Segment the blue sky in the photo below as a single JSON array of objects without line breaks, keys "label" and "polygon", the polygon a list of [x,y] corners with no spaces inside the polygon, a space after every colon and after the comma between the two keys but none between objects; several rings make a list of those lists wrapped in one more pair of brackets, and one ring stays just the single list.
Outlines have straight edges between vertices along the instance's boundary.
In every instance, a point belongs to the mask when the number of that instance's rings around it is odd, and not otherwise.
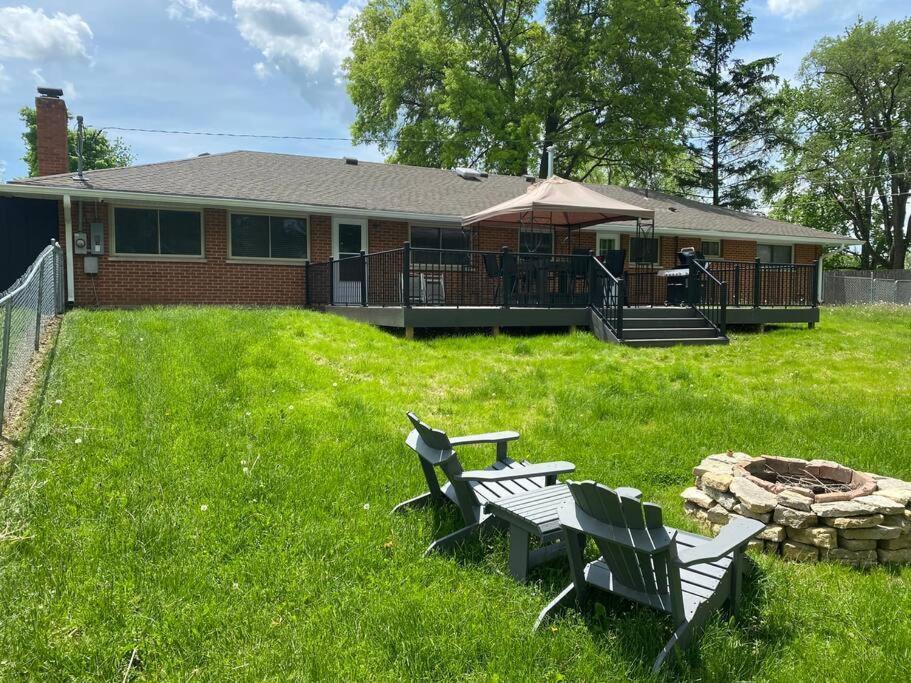
[{"label": "blue sky", "polygon": [[[0,181],[25,175],[18,109],[33,102],[36,84],[63,87],[70,112],[84,115],[87,125],[308,136],[346,137],[353,114],[338,68],[348,49],[345,27],[364,0],[94,0],[84,3],[43,0],[14,4],[0,0]],[[752,0],[750,7],[756,17],[753,39],[739,51],[746,58],[780,54],[780,75],[793,78],[802,57],[820,37],[839,33],[859,15],[886,21],[904,16],[897,0]],[[117,132],[130,145],[139,163],[182,158],[205,152],[249,149],[329,156],[353,154],[363,159],[380,159],[378,152],[369,146],[353,147],[345,141],[278,141]]]}]

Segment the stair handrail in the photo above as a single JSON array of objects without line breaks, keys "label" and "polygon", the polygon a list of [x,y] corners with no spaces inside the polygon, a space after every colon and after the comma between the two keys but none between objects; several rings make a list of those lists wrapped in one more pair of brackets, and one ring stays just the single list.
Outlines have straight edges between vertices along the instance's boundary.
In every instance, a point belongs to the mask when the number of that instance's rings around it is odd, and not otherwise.
[{"label": "stair handrail", "polygon": [[625,279],[616,277],[596,256],[590,255],[590,271],[591,275],[589,286],[590,308],[609,329],[617,339],[623,341],[623,310],[625,303]]},{"label": "stair handrail", "polygon": [[[726,336],[727,328],[726,312],[727,308],[727,283],[718,279],[706,268],[704,264],[695,259],[690,262],[690,274],[688,279],[689,289],[689,305],[715,328],[720,336]],[[701,275],[705,276],[708,286],[704,288],[699,285]]]}]

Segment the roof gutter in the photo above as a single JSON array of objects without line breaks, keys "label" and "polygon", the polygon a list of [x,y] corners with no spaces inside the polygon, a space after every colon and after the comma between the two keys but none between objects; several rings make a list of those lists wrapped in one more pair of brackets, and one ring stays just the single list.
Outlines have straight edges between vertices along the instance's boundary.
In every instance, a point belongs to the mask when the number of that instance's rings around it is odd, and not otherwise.
[{"label": "roof gutter", "polygon": [[[102,190],[87,188],[63,188],[12,182],[0,185],[0,195],[43,197],[60,199],[64,196],[105,201],[144,202],[199,207],[285,211],[292,210],[304,213],[396,220],[414,223],[423,222],[461,226],[463,218],[457,215],[381,210],[287,202],[263,201],[201,196]],[[822,238],[738,232],[727,232],[656,226],[655,234],[671,234],[689,233],[701,236],[769,242],[812,244],[824,244],[834,246],[861,245],[862,241],[847,237]],[[601,230],[619,233],[635,233],[635,227],[612,224],[599,224],[582,230]]]}]

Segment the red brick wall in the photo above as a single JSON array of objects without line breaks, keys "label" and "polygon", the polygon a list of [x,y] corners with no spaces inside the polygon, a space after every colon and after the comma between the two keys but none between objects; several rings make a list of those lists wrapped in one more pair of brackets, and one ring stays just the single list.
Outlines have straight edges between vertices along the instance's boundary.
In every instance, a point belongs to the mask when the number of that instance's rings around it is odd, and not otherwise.
[{"label": "red brick wall", "polygon": [[755,261],[757,254],[757,245],[755,241],[732,240],[721,240],[721,250],[722,258],[726,260],[741,261]]},{"label": "red brick wall", "polygon": [[67,110],[65,102],[61,99],[43,96],[35,98],[37,130],[37,151],[38,171],[39,175],[46,175],[68,173],[69,167],[67,129]]},{"label": "red brick wall", "polygon": [[403,244],[409,239],[409,230],[408,223],[404,222],[400,222],[377,220],[368,220],[368,252],[376,252],[402,248]]},{"label": "red brick wall", "polygon": [[818,245],[806,244],[796,244],[794,247],[793,257],[794,263],[813,263],[821,257],[822,253],[822,247]]},{"label": "red brick wall", "polygon": [[[109,222],[111,208],[103,203],[84,202],[83,228],[87,233],[91,222],[100,222],[104,225],[105,253],[100,259],[98,276],[84,274],[83,255],[74,255],[75,304],[111,306],[148,304],[237,304],[260,305],[302,305],[305,301],[305,268],[301,265],[228,262],[227,211],[222,209],[205,209],[203,215],[205,256],[201,259],[188,261],[115,257],[110,256],[111,236]],[[328,259],[331,241],[330,230],[331,222],[328,216],[311,216],[310,221],[311,256],[320,261]],[[73,201],[73,232],[78,231],[78,201]],[[62,201],[60,215],[61,242],[64,236]]]}]

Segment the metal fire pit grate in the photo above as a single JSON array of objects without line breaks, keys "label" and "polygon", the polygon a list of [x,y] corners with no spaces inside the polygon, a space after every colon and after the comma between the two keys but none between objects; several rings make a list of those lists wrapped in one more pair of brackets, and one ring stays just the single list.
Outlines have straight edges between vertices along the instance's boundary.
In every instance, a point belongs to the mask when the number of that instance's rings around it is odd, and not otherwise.
[{"label": "metal fire pit grate", "polygon": [[820,478],[805,470],[801,472],[790,474],[782,474],[769,471],[773,478],[771,480],[784,485],[798,487],[810,490],[815,494],[828,493],[838,493],[851,491],[856,487],[851,483],[842,483],[829,480],[820,479]]}]

